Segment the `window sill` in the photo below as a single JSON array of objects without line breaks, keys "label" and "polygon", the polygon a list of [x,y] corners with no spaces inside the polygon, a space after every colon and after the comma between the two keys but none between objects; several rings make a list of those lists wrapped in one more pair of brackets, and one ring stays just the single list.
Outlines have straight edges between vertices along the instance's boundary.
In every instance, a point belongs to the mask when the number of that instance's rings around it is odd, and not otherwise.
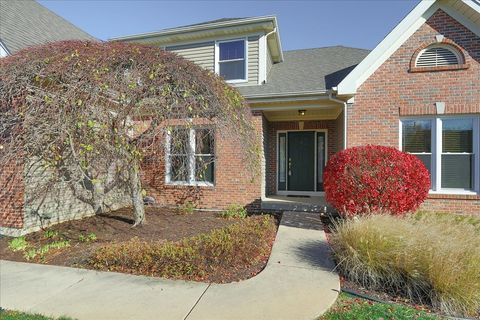
[{"label": "window sill", "polygon": [[480,199],[480,194],[474,191],[462,190],[442,190],[438,191],[430,191],[428,197],[428,198],[433,199],[449,199],[470,200],[475,200]]},{"label": "window sill", "polygon": [[205,182],[166,182],[165,184],[166,186],[175,187],[206,187],[213,188],[214,186],[214,184],[213,183]]},{"label": "window sill", "polygon": [[429,72],[446,71],[461,70],[468,69],[470,65],[466,64],[461,64],[457,65],[444,66],[432,67],[411,67],[409,71],[412,73]]},{"label": "window sill", "polygon": [[224,82],[231,84],[235,84],[248,83],[248,79],[242,79],[240,80],[227,80]]}]

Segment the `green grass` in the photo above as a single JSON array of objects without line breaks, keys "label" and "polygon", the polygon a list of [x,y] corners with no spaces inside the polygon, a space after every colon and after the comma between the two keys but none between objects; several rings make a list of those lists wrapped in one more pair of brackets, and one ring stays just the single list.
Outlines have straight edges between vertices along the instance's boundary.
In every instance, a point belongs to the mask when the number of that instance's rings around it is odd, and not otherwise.
[{"label": "green grass", "polygon": [[25,313],[23,312],[7,310],[0,309],[0,320],[73,320],[72,318],[66,317],[62,317],[56,318],[48,317],[38,314]]},{"label": "green grass", "polygon": [[422,310],[418,310],[414,308],[396,304],[379,303],[353,297],[344,293],[341,293],[334,307],[318,320],[361,320],[384,319],[390,319],[401,320],[405,319],[430,320],[439,320],[443,318],[430,314]]}]

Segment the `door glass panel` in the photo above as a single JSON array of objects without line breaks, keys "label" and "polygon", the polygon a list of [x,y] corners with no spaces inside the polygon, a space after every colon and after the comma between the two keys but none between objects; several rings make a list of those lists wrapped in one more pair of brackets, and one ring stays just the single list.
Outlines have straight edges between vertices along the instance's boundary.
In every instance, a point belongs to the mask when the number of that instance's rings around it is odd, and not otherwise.
[{"label": "door glass panel", "polygon": [[278,186],[279,190],[286,190],[286,133],[280,133],[279,136],[279,144],[278,165],[278,171],[279,177],[278,175],[279,182]]},{"label": "door glass panel", "polygon": [[325,164],[326,157],[325,156],[325,133],[319,133],[321,132],[317,133],[317,191],[323,191],[323,176]]}]

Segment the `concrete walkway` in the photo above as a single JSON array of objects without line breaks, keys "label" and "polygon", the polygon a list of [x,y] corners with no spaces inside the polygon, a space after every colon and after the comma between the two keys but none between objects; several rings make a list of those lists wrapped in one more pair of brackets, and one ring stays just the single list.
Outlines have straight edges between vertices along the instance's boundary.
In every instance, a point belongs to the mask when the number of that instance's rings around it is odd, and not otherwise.
[{"label": "concrete walkway", "polygon": [[66,315],[80,320],[87,319],[167,319],[178,320],[255,319],[289,320],[314,319],[327,310],[334,302],[340,288],[338,276],[331,271],[334,266],[329,256],[329,248],[317,214],[286,212],[283,216],[268,264],[260,274],[248,280],[227,284],[209,284],[180,281],[54,266],[4,261],[0,260],[0,307],[7,309],[35,312],[51,316]]}]

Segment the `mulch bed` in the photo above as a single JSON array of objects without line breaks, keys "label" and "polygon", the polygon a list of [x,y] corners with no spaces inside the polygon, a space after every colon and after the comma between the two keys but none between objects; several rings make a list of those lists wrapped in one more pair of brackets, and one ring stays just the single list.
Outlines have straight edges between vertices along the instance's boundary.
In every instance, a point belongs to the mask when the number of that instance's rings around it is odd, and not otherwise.
[{"label": "mulch bed", "polygon": [[[48,253],[42,261],[34,260],[29,261],[24,258],[22,251],[14,252],[8,248],[9,237],[0,238],[0,255],[1,259],[23,262],[28,262],[75,267],[85,267],[87,260],[97,248],[115,241],[126,241],[136,237],[146,241],[176,241],[204,233],[236,223],[239,220],[220,218],[216,212],[196,211],[190,214],[185,214],[178,210],[154,207],[146,207],[146,224],[132,229],[133,222],[131,209],[127,208],[115,211],[108,214],[92,216],[79,220],[69,221],[47,228],[49,230],[57,231],[60,237],[65,240],[70,240],[70,247]],[[265,257],[262,261],[245,269],[238,270],[233,274],[224,275],[210,281],[220,283],[237,281],[249,278],[259,273],[265,266],[269,257]],[[44,230],[29,234],[25,237],[29,244],[39,247],[52,241],[52,239],[46,239]],[[97,236],[97,241],[87,242],[79,241],[79,234],[85,235],[93,232]],[[276,220],[278,226],[278,216]]]}]

